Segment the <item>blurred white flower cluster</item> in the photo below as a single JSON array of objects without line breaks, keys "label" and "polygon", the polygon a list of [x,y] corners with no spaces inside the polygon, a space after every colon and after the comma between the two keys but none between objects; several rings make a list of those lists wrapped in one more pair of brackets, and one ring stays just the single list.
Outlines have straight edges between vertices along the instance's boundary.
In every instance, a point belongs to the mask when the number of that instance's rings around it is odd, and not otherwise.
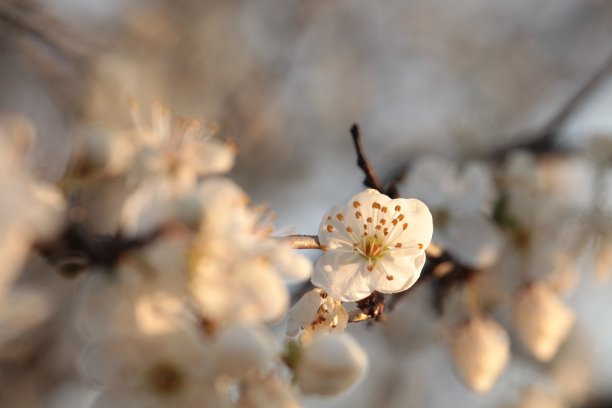
[{"label": "blurred white flower cluster", "polygon": [[[611,209],[609,199],[603,197],[610,188],[602,186],[610,176],[610,161],[598,160],[591,162],[578,155],[556,159],[538,158],[525,151],[515,151],[506,160],[496,163],[474,162],[460,163],[437,157],[424,157],[414,163],[398,186],[401,194],[423,200],[432,211],[435,230],[431,253],[434,259],[429,272],[437,279],[438,300],[442,315],[441,324],[446,333],[457,374],[472,390],[482,393],[490,391],[510,361],[511,331],[522,346],[517,348],[519,354],[525,351],[538,361],[549,362],[555,357],[575,324],[576,316],[563,300],[578,283],[578,270],[585,265],[601,278],[609,274],[612,267],[610,260]],[[601,151],[603,143],[599,143],[598,157],[610,155]]]},{"label": "blurred white flower cluster", "polygon": [[[302,395],[334,396],[358,384],[370,363],[361,345],[345,332],[349,323],[365,320],[387,321],[403,330],[390,307],[420,280],[432,280],[433,304],[421,304],[409,313],[433,326],[433,307],[442,312],[435,329],[399,334],[403,337],[425,337],[431,343],[444,337],[457,374],[471,390],[481,393],[491,390],[511,360],[511,343],[516,339],[521,345],[515,349],[545,363],[554,359],[577,321],[576,316],[564,299],[576,285],[580,261],[586,263],[602,279],[610,273],[611,246],[610,145],[596,140],[590,159],[552,161],[520,151],[501,163],[461,162],[426,156],[412,164],[406,177],[398,183],[399,199],[369,188],[324,214],[314,241],[323,252],[315,264],[295,250],[289,239],[274,236],[267,210],[250,205],[248,195],[226,175],[236,161],[235,145],[218,137],[215,123],[177,118],[164,106],[155,104],[147,121],[136,104],[132,107],[134,130],[84,133],[76,143],[66,175],[54,186],[36,179],[27,166],[27,153],[35,137],[32,128],[23,120],[2,121],[0,144],[0,258],[0,303],[0,346],[42,321],[53,310],[44,289],[19,282],[19,273],[27,266],[28,255],[37,252],[57,267],[82,269],[72,316],[80,336],[79,373],[96,390],[95,407],[300,407]],[[292,305],[288,284],[310,280],[312,286]],[[583,192],[572,191],[564,180],[582,170],[587,174]],[[278,337],[270,324],[286,322],[286,337]]]}]

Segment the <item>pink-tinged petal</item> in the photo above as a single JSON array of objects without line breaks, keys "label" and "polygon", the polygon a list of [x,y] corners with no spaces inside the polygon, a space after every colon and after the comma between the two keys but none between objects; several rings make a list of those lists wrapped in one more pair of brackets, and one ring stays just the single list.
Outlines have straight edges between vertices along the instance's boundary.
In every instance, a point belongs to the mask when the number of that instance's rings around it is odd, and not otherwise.
[{"label": "pink-tinged petal", "polygon": [[368,264],[360,255],[354,252],[342,251],[337,250],[324,253],[319,259],[315,265],[312,280],[313,285],[323,288],[329,295],[336,299],[343,301],[356,301],[366,297],[371,293],[373,289],[369,287],[365,279],[366,275],[375,272],[370,272],[367,268]]}]

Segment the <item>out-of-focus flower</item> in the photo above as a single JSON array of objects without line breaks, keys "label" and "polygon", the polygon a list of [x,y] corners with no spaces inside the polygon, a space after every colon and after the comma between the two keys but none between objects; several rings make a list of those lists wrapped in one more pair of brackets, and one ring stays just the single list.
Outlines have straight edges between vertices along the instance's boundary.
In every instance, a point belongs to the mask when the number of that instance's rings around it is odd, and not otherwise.
[{"label": "out-of-focus flower", "polygon": [[223,328],[220,332],[215,335],[214,342],[212,349],[214,354],[215,368],[221,373],[236,377],[246,377],[250,375],[255,371],[262,368],[275,358],[274,338],[263,330],[243,325],[234,325]]},{"label": "out-of-focus flower", "polygon": [[90,131],[83,134],[75,142],[70,172],[70,176],[93,178],[115,177],[123,175],[131,165],[137,146],[133,139],[126,133],[102,133]]},{"label": "out-of-focus flower", "polygon": [[188,120],[172,116],[168,108],[160,104],[156,104],[152,107],[151,124],[146,124],[137,106],[133,105],[133,115],[136,128],[136,136],[139,144],[130,173],[130,177],[138,181],[142,180],[151,176],[169,176],[181,186],[188,187],[192,185],[199,176],[224,173],[230,170],[234,163],[235,155],[235,149],[231,144],[216,139],[217,126],[198,119]]},{"label": "out-of-focus flower", "polygon": [[403,195],[417,198],[425,202],[432,212],[435,226],[433,241],[449,252],[461,262],[474,267],[485,268],[490,266],[496,261],[502,241],[499,233],[486,215],[490,211],[495,192],[490,170],[483,163],[468,163],[460,173],[455,163],[438,158],[428,157],[418,161],[405,180],[398,187]]},{"label": "out-of-focus flower", "polygon": [[505,367],[509,358],[510,340],[504,328],[491,319],[480,317],[472,317],[458,326],[453,333],[452,344],[452,354],[457,372],[466,385],[476,392],[484,393],[491,389]]},{"label": "out-of-focus flower", "polygon": [[534,387],[528,387],[522,394],[517,408],[565,408],[567,407],[559,396],[554,395],[542,389]]},{"label": "out-of-focus flower", "polygon": [[427,206],[417,199],[391,199],[371,188],[354,196],[344,208],[333,207],[326,213],[319,227],[319,239],[324,252],[315,265],[312,281],[315,286],[321,287],[333,298],[344,301],[354,301],[367,297],[374,290],[384,293],[393,293],[405,290],[412,286],[419,276],[425,261],[425,250],[430,242],[433,231],[432,218]]},{"label": "out-of-focus flower", "polygon": [[269,375],[262,378],[258,377],[251,377],[241,383],[240,390],[240,398],[237,403],[237,407],[242,408],[296,408],[301,407],[293,391],[290,383],[281,379],[275,375]]},{"label": "out-of-focus flower", "polygon": [[43,240],[49,238],[60,229],[63,222],[65,203],[59,191],[51,185],[35,180],[28,170],[25,163],[27,154],[34,138],[33,130],[28,122],[18,121],[1,122],[0,131],[0,207],[0,257],[2,261],[0,268],[0,295],[6,287],[12,283],[14,277],[25,258],[32,242],[37,239]]},{"label": "out-of-focus flower", "polygon": [[347,325],[349,316],[346,310],[340,301],[334,299],[326,293],[323,289],[315,288],[307,293],[291,308],[287,325],[287,336],[296,336],[302,329],[302,334],[301,339],[310,338],[315,332],[336,332],[340,333],[344,331]]},{"label": "out-of-focus flower", "polygon": [[367,355],[353,339],[347,335],[326,334],[315,336],[312,343],[303,349],[295,372],[297,383],[301,391],[306,394],[334,395],[343,392],[356,382],[363,374],[367,367]]},{"label": "out-of-focus flower", "polygon": [[42,290],[21,285],[15,288],[14,283],[27,257],[33,243],[51,238],[61,227],[64,219],[65,203],[60,193],[52,186],[36,180],[26,167],[26,157],[33,142],[34,131],[29,122],[17,118],[0,122],[0,301],[0,346],[10,339],[44,320],[52,310],[50,300]]},{"label": "out-of-focus flower", "polygon": [[513,320],[520,338],[537,359],[543,361],[548,361],[553,358],[562,343],[568,334],[575,321],[574,313],[561,302],[556,293],[545,284],[540,282],[535,282],[529,284],[520,291],[515,301],[513,309]]},{"label": "out-of-focus flower", "polygon": [[80,360],[80,369],[88,380],[103,390],[94,403],[93,407],[164,407],[171,406],[190,407],[211,406],[218,407],[229,406],[229,398],[218,388],[209,363],[212,359],[211,352],[199,334],[177,324],[172,331],[156,335],[144,335],[135,333],[131,336],[123,336],[106,339],[96,344],[87,351]]},{"label": "out-of-focus flower", "polygon": [[569,290],[575,280],[576,263],[582,246],[583,238],[580,229],[580,214],[572,206],[567,206],[554,195],[549,192],[544,184],[535,159],[530,153],[519,152],[509,157],[508,162],[501,176],[503,195],[496,211],[496,219],[503,228],[506,236],[506,246],[498,264],[499,274],[504,286],[509,288],[516,284],[517,280],[512,278],[518,271],[524,279],[546,280],[560,289]]}]

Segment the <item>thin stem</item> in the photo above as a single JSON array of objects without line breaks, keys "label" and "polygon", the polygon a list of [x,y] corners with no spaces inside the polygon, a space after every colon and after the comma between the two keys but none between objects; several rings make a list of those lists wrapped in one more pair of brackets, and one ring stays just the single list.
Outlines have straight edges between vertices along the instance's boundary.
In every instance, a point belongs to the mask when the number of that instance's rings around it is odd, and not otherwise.
[{"label": "thin stem", "polygon": [[318,236],[314,235],[292,235],[285,237],[277,237],[287,242],[291,245],[293,249],[321,249],[320,242],[319,244]]},{"label": "thin stem", "polygon": [[375,189],[384,194],[384,187],[373,168],[365,156],[365,151],[361,141],[361,136],[360,129],[358,124],[353,124],[350,129],[350,132],[353,140],[357,155],[357,164],[364,173],[365,177],[363,183],[367,187]]}]

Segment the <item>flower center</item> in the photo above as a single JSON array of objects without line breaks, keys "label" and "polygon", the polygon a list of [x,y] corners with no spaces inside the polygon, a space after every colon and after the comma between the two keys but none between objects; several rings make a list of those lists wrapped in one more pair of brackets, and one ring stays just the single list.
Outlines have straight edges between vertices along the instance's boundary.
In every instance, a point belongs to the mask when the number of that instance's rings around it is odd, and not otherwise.
[{"label": "flower center", "polygon": [[366,240],[364,249],[363,250],[366,257],[373,258],[378,258],[384,250],[384,247],[380,239],[370,236],[368,236]]}]

